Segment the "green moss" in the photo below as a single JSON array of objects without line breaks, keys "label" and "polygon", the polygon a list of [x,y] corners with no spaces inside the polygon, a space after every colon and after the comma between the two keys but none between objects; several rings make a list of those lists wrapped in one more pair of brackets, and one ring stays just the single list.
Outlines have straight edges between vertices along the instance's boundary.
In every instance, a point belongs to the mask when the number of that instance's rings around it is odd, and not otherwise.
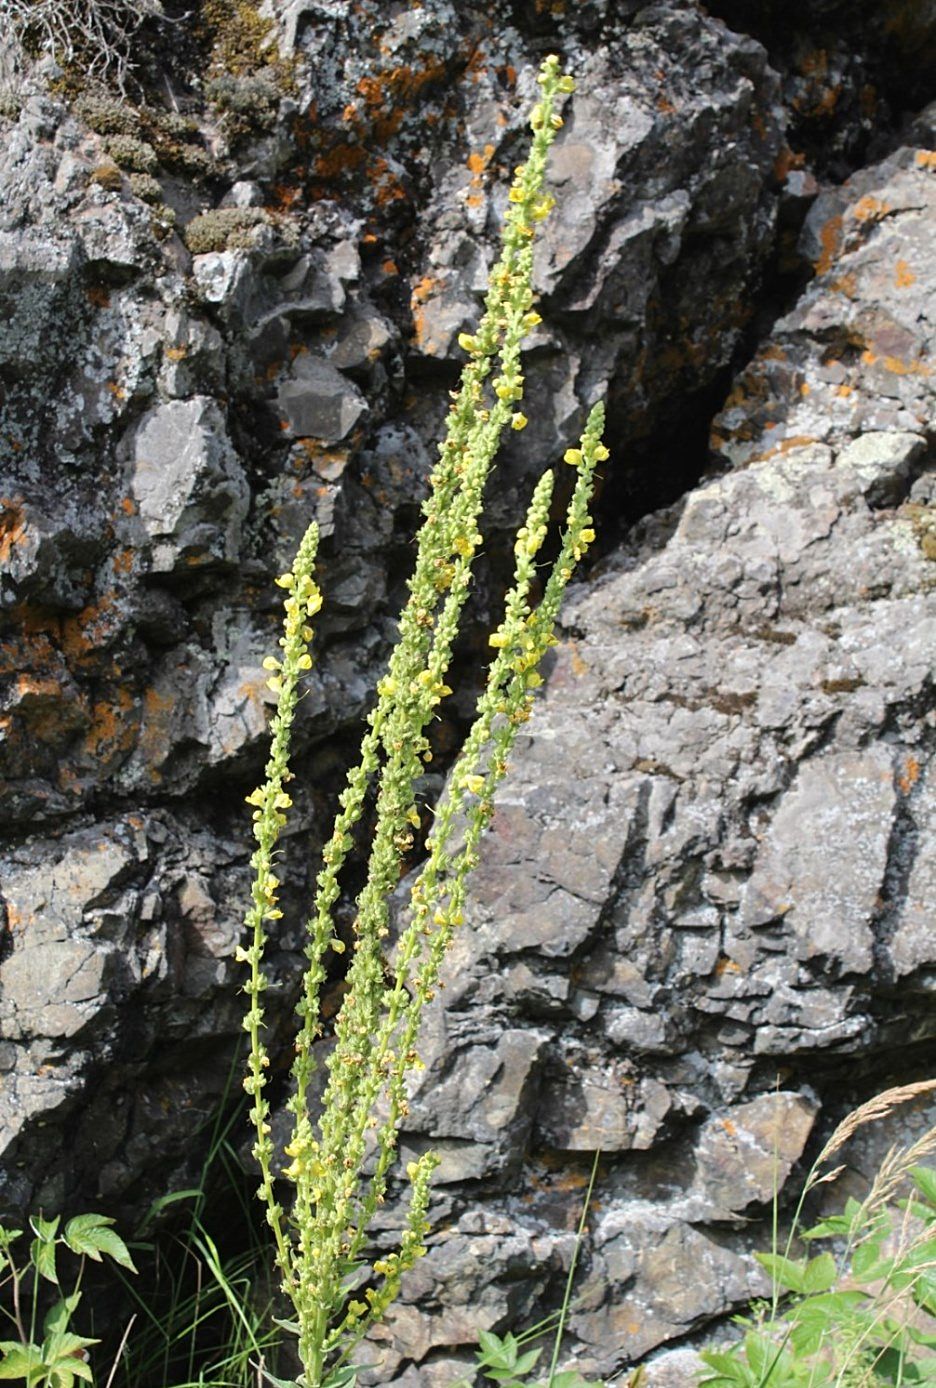
[{"label": "green moss", "polygon": [[153,174],[158,167],[159,161],[153,146],[147,142],[128,135],[116,135],[106,141],[106,150],[115,163],[125,170],[143,174]]},{"label": "green moss", "polygon": [[274,22],[260,14],[257,6],[249,0],[204,0],[201,11],[203,22],[212,42],[212,66],[215,74],[242,76],[252,74],[280,60],[274,39]]},{"label": "green moss", "polygon": [[239,76],[225,74],[212,78],[206,85],[205,94],[221,115],[224,132],[229,140],[239,139],[253,132],[269,130],[275,123],[282,92],[274,69],[268,68],[254,74]]},{"label": "green moss", "polygon": [[149,173],[131,173],[129,179],[130,188],[134,196],[145,202],[152,204],[162,203],[163,195],[161,186],[158,180]]},{"label": "green moss", "polygon": [[215,161],[207,150],[200,145],[160,139],[155,143],[160,162],[165,169],[182,177],[198,180],[210,177],[217,172]]},{"label": "green moss", "polygon": [[91,91],[82,93],[74,102],[73,112],[90,130],[102,135],[138,137],[141,129],[140,115],[133,107],[110,96]]},{"label": "green moss", "polygon": [[185,227],[184,238],[187,246],[193,255],[222,251],[227,249],[250,248],[253,244],[253,233],[258,226],[267,222],[267,217],[261,208],[219,208],[197,216]]},{"label": "green moss", "polygon": [[282,59],[275,38],[274,22],[261,15],[253,0],[204,0],[201,17],[212,55],[205,91],[208,100],[220,112],[222,129],[232,144],[255,131],[270,129],[275,122],[281,97],[295,89],[295,61]]},{"label": "green moss", "polygon": [[112,162],[102,162],[93,169],[90,175],[90,181],[110,191],[119,190],[123,184],[123,176],[118,166]]}]

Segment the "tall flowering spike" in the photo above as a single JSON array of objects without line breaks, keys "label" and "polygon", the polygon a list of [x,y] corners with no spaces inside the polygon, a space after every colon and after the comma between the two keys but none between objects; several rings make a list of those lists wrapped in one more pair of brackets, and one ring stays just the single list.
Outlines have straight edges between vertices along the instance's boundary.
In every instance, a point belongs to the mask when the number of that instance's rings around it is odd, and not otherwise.
[{"label": "tall flowering spike", "polygon": [[254,1102],[249,1114],[256,1134],[253,1152],[261,1172],[259,1195],[267,1207],[267,1218],[275,1236],[279,1268],[288,1283],[293,1277],[292,1258],[284,1227],[283,1214],[274,1195],[268,1100],[264,1097],[269,1061],[262,1038],[264,1017],[261,996],[267,984],[262,968],[267,922],[280,918],[277,893],[280,883],[273,871],[274,853],[292,800],[284,788],[290,779],[289,756],[292,726],[302,678],[313,663],[308,649],[312,634],[309,623],[321,607],[321,594],[312,579],[320,534],[313,523],[304,535],[291,570],[276,580],[285,593],[281,657],[267,657],[263,666],[272,673],[267,683],[276,696],[276,710],[271,723],[271,746],[263,783],[246,798],[253,809],[253,833],[256,845],[251,861],[254,876],[251,891],[252,903],[246,915],[247,946],[238,948],[237,958],[248,965],[249,975],[244,987],[249,1003],[243,1024],[250,1041],[248,1067],[243,1086]]},{"label": "tall flowering spike", "polygon": [[[555,482],[550,472],[540,478],[515,544],[515,574],[501,623],[490,639],[493,658],[473,723],[434,818],[425,861],[411,894],[408,919],[388,961],[389,902],[423,819],[414,788],[431,754],[427,728],[450,690],[446,679],[478,548],[484,487],[504,429],[524,429],[522,340],[541,321],[532,304],[533,237],[554,203],[544,191],[547,151],[562,123],[556,104],[575,85],[551,56],[541,66],[529,157],[515,172],[504,221],[502,245],[478,328],[458,339],[468,357],[430,482],[397,642],[368,720],[359,760],[348,776],[323,861],[308,927],[307,958],[294,1065],[293,1130],[277,1174],[293,1193],[288,1222],[276,1198],[261,1000],[266,983],[261,969],[266,923],[279,918],[273,856],[289,807],[289,738],[301,674],[310,667],[308,622],[321,601],[311,575],[317,537],[310,530],[291,571],[277,580],[285,592],[282,654],[264,662],[277,703],[266,781],[250,795],[257,843],[247,945],[238,954],[249,965],[245,1026],[251,1041],[247,1078],[262,1197],[275,1238],[283,1285],[295,1308],[304,1388],[320,1388],[397,1296],[402,1277],[425,1250],[431,1175],[439,1159],[430,1151],[410,1165],[411,1201],[398,1249],[364,1267],[368,1227],[385,1194],[406,1102],[406,1077],[419,1064],[416,1046],[423,1011],[438,986],[443,955],[463,917],[466,886],[517,731],[528,717],[563,590],[594,536],[588,509],[595,467],[601,456],[602,407],[594,409],[578,448],[565,456],[578,471],[559,552],[539,601],[535,601]],[[310,1111],[309,1095],[326,953],[346,949],[335,931],[333,912],[369,790],[374,796],[374,829],[353,925],[350,957],[319,1115]]]}]

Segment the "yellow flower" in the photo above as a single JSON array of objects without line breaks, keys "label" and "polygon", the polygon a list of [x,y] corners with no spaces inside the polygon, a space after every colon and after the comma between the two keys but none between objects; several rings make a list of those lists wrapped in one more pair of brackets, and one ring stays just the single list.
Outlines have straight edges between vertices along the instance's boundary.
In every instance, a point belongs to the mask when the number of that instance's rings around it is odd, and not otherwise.
[{"label": "yellow flower", "polygon": [[483,788],[484,784],[484,778],[480,775],[475,774],[463,777],[461,783],[461,787],[473,794],[479,794]]},{"label": "yellow flower", "polygon": [[518,431],[524,429],[528,422],[527,417],[521,412],[515,412],[512,416],[510,421],[512,429]]},{"label": "yellow flower", "polygon": [[568,464],[576,467],[580,466],[583,460],[583,455],[580,449],[574,448],[567,449],[563,456],[563,461]]}]

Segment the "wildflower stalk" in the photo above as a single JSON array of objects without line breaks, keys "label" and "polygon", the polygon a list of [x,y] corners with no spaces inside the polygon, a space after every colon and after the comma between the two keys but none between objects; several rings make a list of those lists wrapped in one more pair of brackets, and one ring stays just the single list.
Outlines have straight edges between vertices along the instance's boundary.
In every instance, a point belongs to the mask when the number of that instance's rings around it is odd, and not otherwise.
[{"label": "wildflower stalk", "polygon": [[[438,1159],[431,1151],[409,1165],[410,1204],[399,1250],[373,1262],[362,1297],[355,1293],[370,1222],[385,1193],[406,1103],[406,1078],[418,1062],[416,1045],[422,1013],[438,987],[443,957],[463,914],[466,887],[518,729],[527,721],[565,587],[594,536],[588,509],[597,464],[609,456],[601,441],[604,407],[593,408],[579,446],[564,457],[577,470],[560,549],[537,602],[532,597],[555,485],[551,472],[540,478],[515,546],[515,573],[501,625],[491,638],[494,655],[476,713],[426,843],[427,857],[409,896],[409,922],[396,943],[389,984],[384,982],[390,900],[422,822],[414,786],[432,755],[427,729],[449,688],[445,682],[478,548],[484,486],[505,427],[523,428],[521,346],[527,332],[540,321],[532,306],[533,226],[547,216],[553,201],[543,194],[547,152],[561,121],[554,107],[573,86],[553,56],[543,62],[529,158],[514,174],[502,242],[478,330],[459,339],[468,357],[423,508],[414,569],[395,645],[327,843],[307,930],[306,966],[293,1070],[293,1130],[282,1175],[294,1188],[289,1225],[275,1196],[260,1003],[265,922],[277,917],[273,855],[288,807],[288,745],[300,674],[311,665],[306,620],[321,602],[310,573],[316,539],[310,530],[291,573],[278,580],[288,591],[282,659],[272,662],[278,704],[265,785],[252,794],[257,842],[249,944],[239,954],[250,967],[247,1019],[251,1053],[245,1086],[252,1095],[260,1190],[274,1234],[283,1285],[295,1308],[304,1388],[320,1388],[397,1296],[402,1276],[425,1251],[430,1180]],[[327,954],[344,952],[332,915],[368,792],[373,790],[375,826],[352,930],[352,950],[320,1114],[314,1123],[308,1100]]]}]

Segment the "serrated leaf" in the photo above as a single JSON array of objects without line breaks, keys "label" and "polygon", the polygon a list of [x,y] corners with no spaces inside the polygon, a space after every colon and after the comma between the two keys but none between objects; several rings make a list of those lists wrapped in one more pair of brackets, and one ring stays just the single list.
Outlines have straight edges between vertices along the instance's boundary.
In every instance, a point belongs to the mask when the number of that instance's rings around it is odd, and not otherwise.
[{"label": "serrated leaf", "polygon": [[700,1358],[716,1371],[716,1376],[703,1380],[703,1382],[720,1388],[724,1385],[739,1385],[743,1388],[749,1388],[755,1381],[746,1366],[736,1357],[739,1352],[739,1347],[734,1347],[726,1352],[704,1350],[700,1352]]},{"label": "serrated leaf", "polygon": [[514,1338],[508,1335],[503,1340],[493,1332],[481,1330],[478,1337],[482,1353],[478,1354],[479,1365],[483,1367],[488,1364],[492,1367],[501,1368],[511,1368],[516,1356],[516,1345],[514,1341],[511,1351],[510,1341]]},{"label": "serrated leaf", "polygon": [[521,1354],[515,1361],[513,1367],[513,1371],[518,1375],[524,1375],[529,1373],[535,1365],[541,1356],[542,1350],[534,1349]]},{"label": "serrated leaf", "polygon": [[137,1271],[125,1243],[110,1226],[114,1221],[108,1218],[90,1215],[75,1217],[66,1226],[64,1238],[69,1248],[74,1252],[100,1262],[103,1253],[120,1265],[133,1272]]},{"label": "serrated leaf", "polygon": [[36,1373],[43,1370],[44,1364],[40,1348],[34,1344],[22,1345],[15,1342],[2,1342],[0,1348],[4,1356],[0,1362],[0,1380],[10,1380],[25,1379],[29,1382],[34,1380]]},{"label": "serrated leaf", "polygon": [[776,1253],[756,1253],[755,1258],[771,1276],[774,1282],[785,1289],[802,1294],[805,1290],[805,1262],[796,1262]]},{"label": "serrated leaf", "polygon": [[827,1292],[834,1285],[837,1275],[836,1261],[831,1253],[826,1252],[810,1260],[806,1265],[803,1276],[804,1291],[808,1294]]},{"label": "serrated leaf", "polygon": [[874,1281],[881,1277],[887,1276],[893,1265],[893,1259],[882,1258],[880,1243],[875,1239],[859,1245],[853,1250],[851,1262],[851,1274],[858,1281]]},{"label": "serrated leaf", "polygon": [[47,1313],[43,1322],[43,1332],[46,1337],[67,1330],[70,1318],[81,1300],[81,1292],[76,1292],[71,1295],[62,1298],[53,1305]]},{"label": "serrated leaf", "polygon": [[56,1266],[56,1243],[46,1241],[41,1238],[37,1238],[32,1241],[30,1252],[30,1256],[37,1273],[57,1287],[58,1281]]},{"label": "serrated leaf", "polygon": [[30,1216],[29,1223],[37,1239],[42,1242],[53,1242],[57,1233],[60,1222],[60,1216],[47,1220],[40,1215]]},{"label": "serrated leaf", "polygon": [[775,1346],[754,1331],[750,1331],[744,1338],[744,1351],[748,1364],[757,1376],[763,1378],[776,1352]]}]

